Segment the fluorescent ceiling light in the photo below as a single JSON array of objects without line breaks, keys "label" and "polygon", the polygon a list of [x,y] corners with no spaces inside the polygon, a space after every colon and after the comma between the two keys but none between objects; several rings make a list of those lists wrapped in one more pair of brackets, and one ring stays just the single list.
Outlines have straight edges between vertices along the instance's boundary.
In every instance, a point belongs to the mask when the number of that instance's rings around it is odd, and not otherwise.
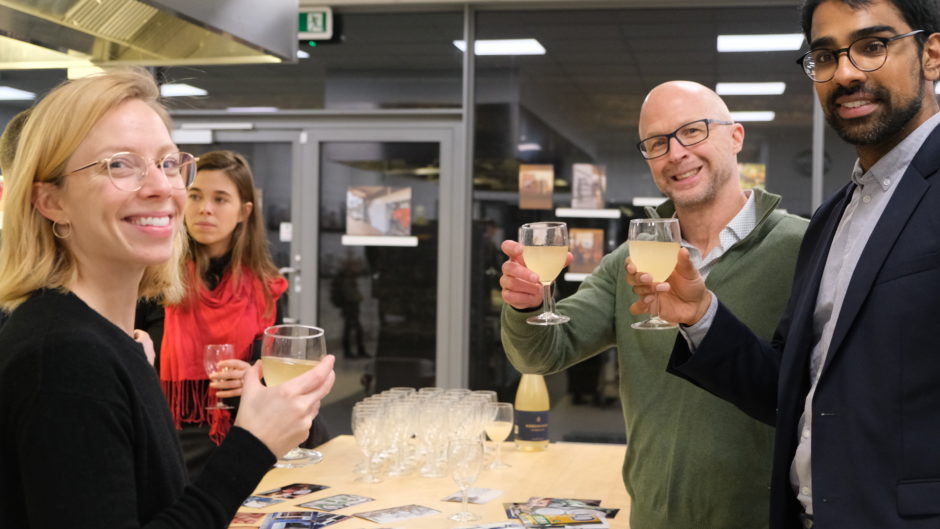
[{"label": "fluorescent ceiling light", "polygon": [[0,86],[0,100],[5,101],[26,101],[35,99],[35,93],[17,89],[6,86]]},{"label": "fluorescent ceiling light", "polygon": [[[546,52],[545,48],[535,39],[528,38],[526,39],[509,39],[475,40],[475,55],[544,55]],[[462,40],[456,40],[452,43],[462,52],[466,52],[466,43]]]},{"label": "fluorescent ceiling light", "polygon": [[298,59],[305,59],[310,58],[310,54],[304,50],[298,49],[296,55]]},{"label": "fluorescent ceiling light", "polygon": [[518,151],[522,152],[533,151],[541,151],[542,149],[541,145],[537,143],[520,143],[517,147]]},{"label": "fluorescent ceiling light", "polygon": [[792,51],[801,49],[804,38],[799,32],[791,34],[765,34],[743,35],[718,35],[717,40],[717,51],[722,52],[780,51]]},{"label": "fluorescent ceiling light", "polygon": [[161,96],[166,97],[191,96],[203,96],[207,95],[207,91],[194,86],[182,83],[168,83],[160,86]]},{"label": "fluorescent ceiling light", "polygon": [[730,113],[732,120],[736,122],[773,121],[775,118],[775,112],[771,111],[734,111]]},{"label": "fluorescent ceiling light", "polygon": [[784,93],[786,85],[784,82],[766,82],[744,83],[718,82],[716,86],[716,92],[720,95],[779,95]]},{"label": "fluorescent ceiling light", "polygon": [[279,109],[277,107],[257,106],[252,107],[229,107],[225,110],[228,112],[241,112],[258,113],[271,112],[275,112]]}]

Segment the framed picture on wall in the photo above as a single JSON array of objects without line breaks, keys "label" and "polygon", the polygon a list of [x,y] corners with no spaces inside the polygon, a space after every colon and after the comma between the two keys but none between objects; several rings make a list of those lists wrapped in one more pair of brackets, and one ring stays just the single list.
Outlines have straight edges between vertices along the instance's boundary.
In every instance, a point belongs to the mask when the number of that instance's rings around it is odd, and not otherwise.
[{"label": "framed picture on wall", "polygon": [[590,273],[599,265],[604,253],[604,229],[572,228],[569,231],[569,246],[574,258],[569,268],[569,272],[574,273]]},{"label": "framed picture on wall", "polygon": [[554,169],[552,165],[528,164],[520,164],[519,169],[519,209],[552,209],[553,203]]},{"label": "framed picture on wall", "polygon": [[606,190],[606,167],[602,165],[586,164],[573,164],[572,201],[572,208],[583,209],[599,209],[604,207],[604,194]]},{"label": "framed picture on wall", "polygon": [[409,236],[411,231],[411,213],[412,187],[365,186],[348,187],[347,194],[346,234],[376,236],[386,235],[395,236]]}]

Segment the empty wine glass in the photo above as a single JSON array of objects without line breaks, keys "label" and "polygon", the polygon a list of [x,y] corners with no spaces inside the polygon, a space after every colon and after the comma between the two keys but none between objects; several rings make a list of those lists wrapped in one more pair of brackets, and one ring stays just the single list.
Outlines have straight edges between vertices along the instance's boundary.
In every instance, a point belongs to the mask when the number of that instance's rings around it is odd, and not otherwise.
[{"label": "empty wine glass", "polygon": [[[666,281],[676,266],[680,247],[681,236],[677,218],[659,218],[655,219],[634,219],[630,221],[628,239],[630,258],[638,272],[650,274],[653,282],[658,283]],[[650,319],[632,324],[632,328],[648,330],[670,329],[678,326],[659,317],[658,293],[654,293],[654,300],[650,307]]]},{"label": "empty wine glass", "polygon": [[477,520],[481,517],[468,511],[468,489],[477,480],[483,464],[483,448],[480,439],[452,439],[448,445],[448,459],[452,478],[461,489],[462,501],[462,510],[449,516],[449,519],[462,522]]},{"label": "empty wine glass", "polygon": [[565,222],[537,222],[522,225],[519,229],[519,241],[523,247],[523,258],[527,267],[538,275],[539,280],[543,287],[543,312],[539,315],[528,318],[527,323],[534,325],[553,325],[562,324],[570,321],[570,317],[555,313],[555,307],[551,292],[551,284],[564,267],[567,258],[569,242],[567,228]]},{"label": "empty wine glass", "polygon": [[[206,372],[210,376],[220,370],[218,363],[223,360],[235,359],[233,344],[207,344],[204,349],[204,364]],[[211,411],[212,409],[223,410],[233,409],[233,407],[224,403],[222,399],[217,396],[217,391],[214,391],[215,403],[206,407]]]},{"label": "empty wine glass", "polygon": [[486,404],[486,413],[487,421],[485,425],[485,431],[487,435],[496,445],[496,455],[495,460],[486,468],[493,469],[505,469],[511,466],[501,461],[501,445],[508,437],[513,427],[514,410],[512,403],[497,402]]},{"label": "empty wine glass", "polygon": [[[293,324],[285,324],[269,327],[264,331],[261,348],[262,364],[266,386],[273,387],[279,385],[315,367],[326,354],[326,347],[323,328]],[[319,462],[324,458],[319,451],[297,447],[293,449],[279,459],[274,467],[281,468],[296,468]]]}]

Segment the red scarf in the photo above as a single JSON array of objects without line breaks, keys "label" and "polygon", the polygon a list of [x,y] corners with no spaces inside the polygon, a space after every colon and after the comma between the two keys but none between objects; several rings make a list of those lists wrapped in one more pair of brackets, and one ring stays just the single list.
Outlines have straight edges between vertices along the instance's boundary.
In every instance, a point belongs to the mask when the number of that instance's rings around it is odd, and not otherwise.
[{"label": "red scarf", "polygon": [[274,303],[287,288],[287,281],[280,276],[270,280],[268,284],[273,299],[268,310],[261,281],[248,268],[244,266],[237,285],[233,284],[230,267],[224,274],[218,286],[210,292],[196,276],[194,262],[187,265],[190,285],[196,285],[196,292],[179,305],[165,307],[165,326],[160,355],[160,380],[177,428],[181,428],[182,423],[210,424],[210,437],[218,446],[231,427],[231,413],[227,410],[206,410],[207,404],[215,399],[215,389],[209,388],[203,360],[203,351],[207,344],[232,343],[237,358],[249,362],[252,344],[276,318]]}]

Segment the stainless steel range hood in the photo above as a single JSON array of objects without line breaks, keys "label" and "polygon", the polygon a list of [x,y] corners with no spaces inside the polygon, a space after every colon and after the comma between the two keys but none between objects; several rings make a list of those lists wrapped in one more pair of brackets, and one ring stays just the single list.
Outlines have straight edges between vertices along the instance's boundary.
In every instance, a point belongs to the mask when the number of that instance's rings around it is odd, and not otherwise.
[{"label": "stainless steel range hood", "polygon": [[150,66],[224,64],[296,61],[298,0],[0,0],[0,69],[20,69],[126,65],[130,64]]}]

